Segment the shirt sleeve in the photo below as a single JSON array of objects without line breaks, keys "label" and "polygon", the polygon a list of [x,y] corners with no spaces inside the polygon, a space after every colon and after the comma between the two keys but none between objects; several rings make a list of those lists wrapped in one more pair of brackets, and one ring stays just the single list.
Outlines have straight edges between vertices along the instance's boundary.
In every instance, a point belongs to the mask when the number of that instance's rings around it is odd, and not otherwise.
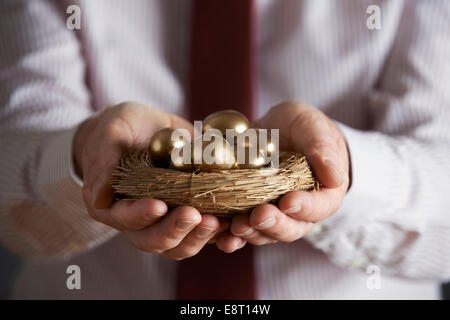
[{"label": "shirt sleeve", "polygon": [[324,251],[336,263],[341,266],[367,268],[370,264],[380,267],[381,271],[396,276],[419,279],[449,279],[450,275],[450,148],[450,2],[438,1],[406,1],[395,42],[377,85],[368,95],[367,107],[370,111],[373,126],[371,131],[361,131],[339,124],[347,140],[352,162],[352,185],[341,207],[335,215],[316,226],[307,238],[314,246]]},{"label": "shirt sleeve", "polygon": [[90,96],[85,84],[85,68],[77,35],[66,27],[64,18],[65,10],[50,1],[5,0],[0,2],[0,144],[1,148],[0,167],[0,239],[14,252],[26,258],[43,259],[64,258],[96,246],[113,236],[116,231],[91,219],[84,206],[81,194],[82,183],[73,172],[72,149],[72,140],[78,124],[91,115]]}]

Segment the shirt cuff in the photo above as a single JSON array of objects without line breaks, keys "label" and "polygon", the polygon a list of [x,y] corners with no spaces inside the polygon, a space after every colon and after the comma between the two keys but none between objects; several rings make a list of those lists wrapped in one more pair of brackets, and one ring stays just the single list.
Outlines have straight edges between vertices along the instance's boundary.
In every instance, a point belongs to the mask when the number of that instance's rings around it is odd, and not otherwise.
[{"label": "shirt cuff", "polygon": [[73,228],[73,232],[77,233],[77,243],[70,243],[70,250],[82,251],[97,246],[117,234],[117,230],[96,221],[91,218],[87,212],[82,196],[82,188],[83,182],[76,174],[74,169],[72,148],[73,140],[77,127],[74,127],[67,130],[58,132],[46,146],[43,152],[38,173],[37,182],[40,195],[44,200],[55,212],[57,216],[55,219],[60,219],[64,221]]},{"label": "shirt cuff", "polygon": [[364,268],[369,260],[358,237],[360,233],[370,234],[370,227],[377,217],[384,215],[390,206],[389,201],[393,196],[396,188],[402,188],[391,178],[396,176],[396,163],[393,158],[391,149],[386,141],[386,137],[376,132],[367,132],[354,129],[340,123],[336,123],[342,132],[347,142],[351,164],[352,184],[345,197],[338,211],[330,217],[316,224],[311,231],[305,238],[317,248],[323,251],[338,265],[345,267],[353,267]]},{"label": "shirt cuff", "polygon": [[[388,206],[389,202],[383,203],[384,199],[391,199],[393,190],[396,188],[395,182],[391,178],[396,176],[398,171],[395,166],[395,159],[392,158],[392,151],[386,141],[386,137],[378,132],[368,132],[354,129],[340,123],[336,123],[342,132],[347,142],[351,166],[351,171],[352,181],[351,186],[346,195],[343,205],[357,204],[359,206],[364,199],[370,203],[375,201],[378,207],[383,207]],[[361,212],[361,206],[357,212]]]}]

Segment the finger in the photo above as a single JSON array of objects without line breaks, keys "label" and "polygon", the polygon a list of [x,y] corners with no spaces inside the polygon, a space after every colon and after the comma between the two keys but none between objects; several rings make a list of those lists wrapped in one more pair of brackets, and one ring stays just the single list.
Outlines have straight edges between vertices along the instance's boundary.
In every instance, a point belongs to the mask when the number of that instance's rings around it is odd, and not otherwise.
[{"label": "finger", "polygon": [[156,253],[162,253],[176,247],[187,235],[192,230],[201,222],[202,218],[200,213],[195,208],[186,206],[178,207],[167,213],[165,217],[152,225],[142,230],[134,231],[124,231],[131,243],[140,250]]},{"label": "finger", "polygon": [[154,199],[143,199],[132,201],[124,200],[116,201],[109,209],[96,209],[90,206],[86,206],[91,217],[96,220],[119,230],[137,230],[142,229],[152,224],[167,212],[167,205],[162,201]]},{"label": "finger", "polygon": [[230,220],[227,218],[219,218],[219,228],[217,232],[215,234],[208,242],[209,243],[214,243],[219,236],[225,231],[229,229],[230,225]]},{"label": "finger", "polygon": [[256,245],[262,245],[270,243],[274,243],[277,241],[267,236],[261,232],[250,226],[249,215],[239,215],[234,217],[233,217],[230,230],[232,234],[245,240],[249,243]]},{"label": "finger", "polygon": [[153,133],[158,129],[164,127],[184,128],[193,133],[193,127],[189,122],[177,116],[166,113],[155,108],[132,102],[126,102],[111,108],[104,112],[102,119],[98,121],[97,128],[89,137],[88,141],[83,149],[82,162],[84,181],[92,196],[91,202],[93,207],[99,209],[104,209],[109,207],[113,201],[113,190],[111,186],[111,181],[112,173],[117,165],[120,158],[124,152],[134,146],[147,143]]},{"label": "finger", "polygon": [[168,209],[166,204],[163,201],[155,199],[141,199],[136,201],[122,200],[118,201],[113,204],[110,209],[96,210],[98,209],[91,208],[91,215],[95,220],[99,221],[119,230],[139,230],[149,226],[166,214]]},{"label": "finger", "polygon": [[114,196],[111,184],[112,173],[117,165],[120,158],[124,152],[132,146],[133,141],[129,126],[124,123],[124,121],[117,118],[109,123],[103,128],[93,132],[93,136],[89,138],[87,143],[83,150],[82,160],[83,164],[84,180],[83,188],[88,189],[90,196],[89,203],[96,209],[106,209],[112,204]]},{"label": "finger", "polygon": [[[341,186],[344,182],[343,175],[344,170],[341,163],[338,143],[333,131],[330,127],[329,121],[320,111],[311,111],[299,113],[291,125],[290,130],[291,143],[294,149],[299,151],[306,156],[316,176],[325,187],[334,188]],[[297,138],[301,133],[303,138]]]},{"label": "finger", "polygon": [[252,212],[249,218],[250,224],[253,227],[268,236],[279,241],[286,242],[292,242],[302,237],[308,233],[313,226],[313,223],[293,219],[282,212],[275,206],[271,204],[264,204],[256,207]]},{"label": "finger", "polygon": [[275,128],[280,130],[280,147],[286,148],[298,151],[305,155],[319,181],[326,187],[332,188],[341,186],[344,182],[344,172],[346,172],[346,164],[343,160],[344,156],[341,151],[347,149],[342,144],[344,140],[340,132],[326,115],[318,109],[308,105],[296,102],[286,102],[271,108],[267,114],[262,118],[256,121],[255,125],[265,128]]},{"label": "finger", "polygon": [[279,209],[294,219],[299,220],[313,222],[318,222],[327,218],[338,210],[342,202],[345,191],[341,189],[330,189],[324,188],[319,191],[308,192],[304,191],[293,191],[288,193],[281,197],[278,203]]},{"label": "finger", "polygon": [[194,228],[175,248],[168,250],[164,252],[164,256],[176,260],[180,260],[186,258],[191,257],[197,254],[209,240],[215,235],[219,228],[220,224],[219,220],[217,217],[207,214],[203,214],[201,223]]},{"label": "finger", "polygon": [[134,142],[135,145],[143,144],[147,144],[154,133],[161,128],[169,127],[170,128],[180,128],[187,129],[193,135],[193,127],[192,123],[176,115],[168,113],[154,107],[131,101],[127,101],[119,104],[112,108],[111,112],[107,115],[105,115],[105,122],[108,123],[119,118],[123,119],[126,124],[132,129]]},{"label": "finger", "polygon": [[174,129],[178,129],[179,128],[188,130],[191,136],[191,140],[194,136],[194,128],[191,122],[189,122],[186,120],[176,115],[170,114],[169,115],[171,124],[170,127]]},{"label": "finger", "polygon": [[244,239],[235,236],[228,231],[226,231],[219,236],[216,241],[216,245],[218,249],[223,251],[227,253],[231,253],[245,246],[246,242]]}]

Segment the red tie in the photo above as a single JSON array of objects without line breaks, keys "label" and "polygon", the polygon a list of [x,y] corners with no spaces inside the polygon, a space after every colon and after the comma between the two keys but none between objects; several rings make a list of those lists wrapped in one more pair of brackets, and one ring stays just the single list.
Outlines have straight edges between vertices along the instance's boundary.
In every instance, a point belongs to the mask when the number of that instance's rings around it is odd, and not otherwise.
[{"label": "red tie", "polygon": [[[209,114],[216,111],[227,109],[234,109],[244,113],[251,121],[253,117],[254,91],[253,80],[255,76],[254,69],[255,58],[254,53],[254,11],[253,0],[193,0],[192,23],[188,101],[191,120],[202,120]],[[248,243],[244,248],[229,254],[219,251],[213,243],[205,246],[198,255],[179,262],[177,277],[177,299],[255,299],[255,289],[253,255],[253,248]]]}]

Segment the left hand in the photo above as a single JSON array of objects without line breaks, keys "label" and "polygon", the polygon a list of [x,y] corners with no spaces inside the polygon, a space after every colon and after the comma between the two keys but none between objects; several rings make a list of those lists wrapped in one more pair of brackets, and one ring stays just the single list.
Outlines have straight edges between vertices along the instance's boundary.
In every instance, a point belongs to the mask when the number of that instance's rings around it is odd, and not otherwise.
[{"label": "left hand", "polygon": [[231,252],[239,248],[242,243],[246,241],[254,245],[260,245],[277,242],[292,242],[306,235],[312,228],[314,224],[327,218],[338,210],[349,187],[349,155],[346,142],[341,131],[323,112],[311,106],[296,102],[286,102],[272,108],[266,115],[252,125],[257,128],[279,129],[280,143],[281,148],[300,152],[305,155],[315,175],[321,184],[320,192],[292,191],[281,197],[277,205],[265,204],[258,206],[248,215],[239,215],[232,218],[230,231],[222,234],[218,237],[216,243],[218,248],[226,252]]}]

